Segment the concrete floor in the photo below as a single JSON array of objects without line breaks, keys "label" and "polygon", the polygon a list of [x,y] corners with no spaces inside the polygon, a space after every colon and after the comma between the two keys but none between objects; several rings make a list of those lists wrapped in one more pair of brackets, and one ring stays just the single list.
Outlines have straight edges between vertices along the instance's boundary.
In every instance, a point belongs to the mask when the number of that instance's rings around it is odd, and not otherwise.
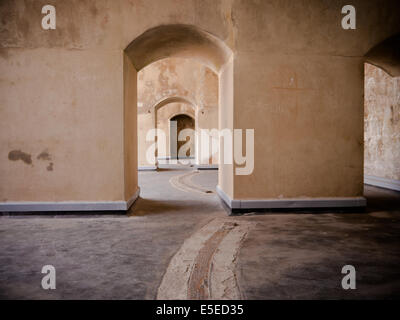
[{"label": "concrete floor", "polygon": [[[217,259],[231,259],[235,279],[241,298],[254,299],[280,299],[391,298],[400,297],[400,193],[366,186],[365,193],[370,205],[366,213],[327,213],[301,214],[285,213],[228,217],[215,193],[205,193],[204,190],[214,191],[217,180],[217,171],[203,171],[191,174],[191,167],[157,172],[140,172],[141,197],[127,215],[117,216],[106,215],[98,216],[79,215],[67,216],[1,216],[0,221],[0,299],[156,299],[159,286],[168,283],[164,278],[177,270],[170,267],[176,259],[192,241],[198,239],[199,249],[204,256],[210,257],[215,253]],[[218,230],[220,221],[225,226],[231,221],[242,226],[247,223],[252,225],[243,238],[232,242],[210,243],[215,252],[207,252],[204,230]],[[57,275],[57,289],[45,291],[41,287],[41,267],[47,264],[55,265]],[[357,289],[345,291],[341,287],[341,268],[346,264],[354,265],[357,272]],[[229,257],[219,254],[230,243],[236,243],[238,256]]]},{"label": "concrete floor", "polygon": [[[400,297],[400,210],[400,194],[368,186],[364,192],[372,205],[366,213],[296,214],[253,216],[252,220],[258,222],[256,227],[248,236],[242,247],[237,271],[242,289],[247,299],[387,299]],[[341,286],[342,275],[341,270],[344,265],[352,265],[356,268],[357,290],[343,290]]]}]

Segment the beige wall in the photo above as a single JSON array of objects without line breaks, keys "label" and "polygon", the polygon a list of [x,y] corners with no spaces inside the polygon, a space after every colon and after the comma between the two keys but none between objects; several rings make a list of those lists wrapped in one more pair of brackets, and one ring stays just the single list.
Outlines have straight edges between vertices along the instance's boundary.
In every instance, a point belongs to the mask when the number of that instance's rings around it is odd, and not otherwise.
[{"label": "beige wall", "polygon": [[226,143],[225,139],[229,139],[229,132],[232,132],[234,128],[234,94],[233,90],[234,80],[233,76],[234,74],[233,62],[232,60],[220,71],[219,86],[219,93],[220,91],[219,100],[219,128],[221,132],[226,131],[228,132],[228,138],[224,138],[220,139],[219,152],[218,186],[230,197],[234,198],[234,180],[233,163],[225,159],[225,147],[224,143]]},{"label": "beige wall", "polygon": [[[123,64],[121,51],[70,50],[59,48],[13,48],[2,48],[0,60],[0,201],[47,201],[80,200],[94,201],[101,200],[120,200],[124,198],[123,138],[123,83],[122,72]],[[32,163],[28,164],[20,160],[9,160],[9,154],[16,149],[29,155]],[[37,158],[42,152],[49,153],[48,157]],[[52,170],[48,170],[50,162]]]},{"label": "beige wall", "polygon": [[[224,76],[220,69],[229,55],[222,42],[231,49],[234,56],[231,71],[234,88],[231,99],[227,92],[221,93],[222,110],[229,110],[220,121],[223,127],[255,128],[255,170],[251,176],[234,176],[232,168],[224,165],[219,173],[221,187],[235,198],[324,197],[358,196],[362,194],[363,170],[363,56],[373,47],[388,37],[400,32],[398,20],[399,1],[351,1],[357,9],[357,30],[343,30],[340,25],[341,9],[348,2],[311,0],[286,1],[210,0],[84,1],[51,1],[57,7],[57,30],[43,30],[40,25],[42,1],[5,0],[0,3],[1,28],[0,43],[0,201],[118,200],[126,197],[135,187],[135,174],[124,166],[124,137],[127,143],[124,113],[123,52],[131,42],[148,29],[161,25],[182,24],[197,26],[192,30],[182,29],[184,36],[162,47],[163,41],[152,42],[153,47],[143,46],[130,46],[126,51],[136,71],[155,60],[177,54],[181,57],[196,57]],[[9,159],[9,152],[19,150],[31,155],[32,164]],[[36,159],[43,150],[48,150],[54,169],[48,172],[49,161]],[[126,173],[131,181],[127,192]],[[220,89],[227,83],[220,79]]]},{"label": "beige wall", "polygon": [[365,149],[364,153],[365,157],[364,171],[366,175],[374,176],[397,180],[400,180],[400,77],[392,77],[381,69],[366,63],[365,66],[365,101],[364,105],[365,129]]},{"label": "beige wall", "polygon": [[135,195],[138,187],[138,177],[137,172],[138,162],[137,133],[137,72],[129,58],[124,53],[124,175],[125,197],[126,200],[131,199],[131,197]]},{"label": "beige wall", "polygon": [[[138,165],[142,167],[152,166],[156,166],[155,151],[154,143],[155,139],[155,134],[149,133],[149,130],[155,128],[155,112],[149,112],[147,113],[142,113],[137,115],[137,122],[138,128],[137,132],[138,146]],[[154,147],[154,152],[154,156],[150,158],[146,155],[148,151],[151,155],[153,153],[149,150],[153,150]]]},{"label": "beige wall", "polygon": [[360,196],[363,192],[363,104],[361,75],[363,66],[361,58],[343,58],[339,57],[282,55],[268,54],[265,58],[265,70],[261,76],[254,80],[254,75],[245,72],[256,60],[250,56],[235,64],[235,71],[241,75],[241,82],[235,81],[235,109],[234,128],[255,128],[255,166],[253,176],[234,176],[234,193],[236,198],[270,198]]}]

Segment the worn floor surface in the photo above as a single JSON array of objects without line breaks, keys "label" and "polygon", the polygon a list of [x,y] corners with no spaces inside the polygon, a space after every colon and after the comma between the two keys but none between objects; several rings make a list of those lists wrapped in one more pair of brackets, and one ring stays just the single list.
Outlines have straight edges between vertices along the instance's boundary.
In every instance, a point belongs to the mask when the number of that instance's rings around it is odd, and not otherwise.
[{"label": "worn floor surface", "polygon": [[[190,172],[190,168],[139,173],[141,197],[127,215],[80,215],[0,216],[0,299],[138,299],[207,297],[212,298],[283,299],[313,299],[400,298],[400,193],[366,186],[365,194],[369,202],[367,213],[317,213],[311,214],[277,213],[228,217],[215,193],[217,171]],[[357,290],[346,290],[341,289],[341,269],[346,263],[356,267]],[[41,267],[49,264],[56,268],[56,290],[42,290],[41,285]]]}]

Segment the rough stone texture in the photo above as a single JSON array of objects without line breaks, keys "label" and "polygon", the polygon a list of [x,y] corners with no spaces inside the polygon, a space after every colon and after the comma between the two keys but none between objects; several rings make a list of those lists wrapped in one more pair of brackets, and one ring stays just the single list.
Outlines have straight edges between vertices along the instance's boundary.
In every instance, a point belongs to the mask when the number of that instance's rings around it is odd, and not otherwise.
[{"label": "rough stone texture", "polygon": [[381,69],[370,64],[365,63],[365,102],[364,106],[365,114],[365,151],[364,174],[396,180],[400,180],[400,77],[392,77]]}]

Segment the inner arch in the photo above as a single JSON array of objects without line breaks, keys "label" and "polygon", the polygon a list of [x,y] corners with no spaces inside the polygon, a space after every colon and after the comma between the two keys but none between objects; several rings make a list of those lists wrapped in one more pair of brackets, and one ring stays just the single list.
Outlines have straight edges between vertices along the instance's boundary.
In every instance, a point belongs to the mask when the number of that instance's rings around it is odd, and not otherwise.
[{"label": "inner arch", "polygon": [[[125,200],[133,199],[138,193],[138,152],[143,155],[153,154],[151,149],[154,145],[150,140],[151,146],[145,145],[143,150],[138,150],[137,96],[137,73],[149,64],[165,58],[174,57],[197,60],[207,66],[218,74],[219,82],[218,109],[218,128],[233,130],[233,114],[234,110],[233,83],[234,65],[233,52],[223,41],[210,33],[192,25],[174,24],[172,25],[162,25],[148,30],[133,40],[124,51],[123,60],[123,80],[124,86],[123,95],[124,113],[123,111],[124,177]],[[225,164],[219,158],[218,177],[218,188],[233,198],[233,165],[229,163]],[[146,161],[153,167],[154,159]]]},{"label": "inner arch", "polygon": [[195,105],[193,102],[186,98],[177,96],[172,96],[170,97],[161,99],[161,100],[154,105],[155,112],[156,110],[168,104],[173,103],[184,103],[189,105],[193,107],[193,109],[195,109]]},{"label": "inner arch", "polygon": [[372,48],[368,52],[365,56],[365,62],[367,62],[382,69],[386,72],[393,77],[400,76],[400,34],[396,34],[380,43]]},{"label": "inner arch", "polygon": [[173,56],[185,58],[197,59],[208,66],[217,73],[225,63],[228,62],[232,52],[228,46],[222,41],[213,35],[194,26],[178,24],[173,25],[164,25],[153,28],[146,31],[130,43],[126,49],[125,52],[132,62],[136,70],[138,71],[155,61]]}]

